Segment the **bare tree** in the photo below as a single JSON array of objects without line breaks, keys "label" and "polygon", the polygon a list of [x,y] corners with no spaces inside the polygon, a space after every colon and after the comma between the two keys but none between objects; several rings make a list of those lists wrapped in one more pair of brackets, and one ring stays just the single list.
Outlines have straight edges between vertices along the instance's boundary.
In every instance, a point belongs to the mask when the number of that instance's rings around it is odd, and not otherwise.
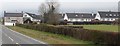
[{"label": "bare tree", "polygon": [[44,22],[50,24],[58,24],[59,23],[58,19],[59,21],[59,13],[58,8],[59,10],[59,5],[57,1],[55,0],[46,0],[46,2],[41,4],[40,9],[41,10],[39,10],[41,14],[42,14],[44,18]]}]

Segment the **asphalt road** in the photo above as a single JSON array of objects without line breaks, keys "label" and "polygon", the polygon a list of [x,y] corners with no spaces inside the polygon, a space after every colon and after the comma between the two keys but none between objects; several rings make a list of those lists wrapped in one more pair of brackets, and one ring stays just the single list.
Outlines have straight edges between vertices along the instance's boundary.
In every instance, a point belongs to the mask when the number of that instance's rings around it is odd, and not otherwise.
[{"label": "asphalt road", "polygon": [[[29,45],[33,46],[36,45],[34,46],[38,45],[38,46],[43,44],[43,45],[47,46],[44,44],[47,44],[41,41],[39,41],[37,40],[22,34],[12,30],[2,25],[0,25],[1,29],[0,27],[0,34],[1,32],[0,36],[1,34],[0,38],[1,38],[3,39],[1,40],[2,46],[7,45],[16,45],[21,46],[25,45],[26,46],[26,45],[31,46]],[[2,36],[3,37],[1,37],[1,36]]]}]

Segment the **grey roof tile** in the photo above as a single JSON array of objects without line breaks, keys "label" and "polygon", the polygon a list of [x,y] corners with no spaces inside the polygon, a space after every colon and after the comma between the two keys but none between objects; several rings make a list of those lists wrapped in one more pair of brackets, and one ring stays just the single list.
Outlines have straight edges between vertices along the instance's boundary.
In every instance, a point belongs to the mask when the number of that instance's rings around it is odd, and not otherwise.
[{"label": "grey roof tile", "polygon": [[69,19],[70,18],[95,18],[96,14],[92,15],[92,13],[66,13]]},{"label": "grey roof tile", "polygon": [[21,13],[4,13],[4,17],[23,17],[23,14]]},{"label": "grey roof tile", "polygon": [[120,14],[119,15],[120,12],[116,12],[108,11],[100,11],[98,12],[101,18],[118,18]]},{"label": "grey roof tile", "polygon": [[26,13],[29,15],[33,18],[36,19],[43,19],[41,15],[37,15],[30,13]]}]

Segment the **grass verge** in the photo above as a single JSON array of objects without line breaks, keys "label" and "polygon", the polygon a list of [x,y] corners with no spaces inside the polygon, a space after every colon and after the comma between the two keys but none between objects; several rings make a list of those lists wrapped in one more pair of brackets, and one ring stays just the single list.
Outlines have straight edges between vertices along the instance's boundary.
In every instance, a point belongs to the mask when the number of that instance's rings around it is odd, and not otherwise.
[{"label": "grass verge", "polygon": [[36,39],[39,40],[41,40],[48,43],[49,44],[93,44],[93,42],[88,41],[84,41],[80,40],[67,36],[56,34],[45,32],[34,30],[23,28],[15,26],[13,27],[7,27],[13,30],[26,35]]}]

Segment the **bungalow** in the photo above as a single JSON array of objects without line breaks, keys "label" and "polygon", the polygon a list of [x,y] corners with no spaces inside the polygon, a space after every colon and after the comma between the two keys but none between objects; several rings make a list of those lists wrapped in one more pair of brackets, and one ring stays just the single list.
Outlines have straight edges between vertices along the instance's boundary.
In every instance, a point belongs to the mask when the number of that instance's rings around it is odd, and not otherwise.
[{"label": "bungalow", "polygon": [[119,14],[120,12],[116,12],[108,11],[98,11],[97,15],[96,15],[95,19],[97,19],[101,21],[114,21],[118,19],[119,18]]},{"label": "bungalow", "polygon": [[7,13],[5,10],[4,13],[4,25],[10,26],[14,26],[16,22],[17,23],[23,24],[23,13],[22,12],[20,13]]},{"label": "bungalow", "polygon": [[65,13],[64,18],[64,20],[67,20],[69,22],[89,22],[95,19],[96,14],[88,13]]}]

